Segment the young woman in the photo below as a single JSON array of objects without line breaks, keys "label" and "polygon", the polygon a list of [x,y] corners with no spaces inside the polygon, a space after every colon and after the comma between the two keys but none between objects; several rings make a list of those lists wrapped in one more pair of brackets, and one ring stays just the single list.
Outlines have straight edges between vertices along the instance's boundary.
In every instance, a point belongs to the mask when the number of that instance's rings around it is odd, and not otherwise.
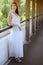
[{"label": "young woman", "polygon": [[16,2],[13,2],[11,5],[11,10],[9,14],[8,15],[8,25],[11,26],[12,26],[12,30],[10,35],[10,39],[9,52],[9,57],[15,57],[15,58],[17,62],[21,62],[23,61],[19,58],[23,57],[23,44],[22,31],[20,22],[20,18],[18,10],[18,6],[17,6]]}]

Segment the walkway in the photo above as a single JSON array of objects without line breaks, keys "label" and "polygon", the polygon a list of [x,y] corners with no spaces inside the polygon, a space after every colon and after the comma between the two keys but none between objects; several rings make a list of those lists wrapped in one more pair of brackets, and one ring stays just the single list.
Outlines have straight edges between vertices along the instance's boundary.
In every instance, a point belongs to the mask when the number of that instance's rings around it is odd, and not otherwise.
[{"label": "walkway", "polygon": [[14,58],[8,65],[43,65],[43,25],[35,36],[33,36],[32,41],[31,40],[30,44],[25,44],[24,47],[24,58],[22,63],[16,63]]}]

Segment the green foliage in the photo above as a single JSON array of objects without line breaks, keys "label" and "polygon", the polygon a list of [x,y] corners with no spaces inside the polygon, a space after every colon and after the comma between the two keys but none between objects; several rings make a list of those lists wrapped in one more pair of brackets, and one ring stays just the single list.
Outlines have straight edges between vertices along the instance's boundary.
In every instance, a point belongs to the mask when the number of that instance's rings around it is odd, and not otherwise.
[{"label": "green foliage", "polygon": [[4,2],[2,3],[7,4],[8,2],[8,0],[4,0]]},{"label": "green foliage", "polygon": [[7,18],[9,10],[9,7],[5,4],[4,4],[1,11],[2,12],[4,17]]},{"label": "green foliage", "polygon": [[10,5],[8,1],[9,0],[1,0],[3,1],[0,0],[0,29],[6,27],[8,25],[7,20],[8,13],[10,10],[10,6],[8,5]]},{"label": "green foliage", "polygon": [[26,19],[26,0],[21,0],[20,3],[21,4],[20,7],[21,19],[22,21]]}]

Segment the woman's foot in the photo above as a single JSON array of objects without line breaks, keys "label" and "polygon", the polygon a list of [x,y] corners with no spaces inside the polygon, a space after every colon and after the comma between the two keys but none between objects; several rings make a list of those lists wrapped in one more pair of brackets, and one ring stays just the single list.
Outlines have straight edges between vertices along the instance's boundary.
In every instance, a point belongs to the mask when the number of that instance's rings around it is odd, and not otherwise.
[{"label": "woman's foot", "polygon": [[19,58],[15,58],[16,62],[21,63],[23,61]]}]

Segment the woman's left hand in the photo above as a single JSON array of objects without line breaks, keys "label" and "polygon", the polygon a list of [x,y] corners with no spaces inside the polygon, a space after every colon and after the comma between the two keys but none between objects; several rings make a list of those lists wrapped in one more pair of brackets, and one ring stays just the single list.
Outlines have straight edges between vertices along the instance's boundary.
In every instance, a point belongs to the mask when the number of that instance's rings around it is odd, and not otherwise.
[{"label": "woman's left hand", "polygon": [[22,27],[18,25],[19,30],[21,31],[22,29],[20,28]]}]

